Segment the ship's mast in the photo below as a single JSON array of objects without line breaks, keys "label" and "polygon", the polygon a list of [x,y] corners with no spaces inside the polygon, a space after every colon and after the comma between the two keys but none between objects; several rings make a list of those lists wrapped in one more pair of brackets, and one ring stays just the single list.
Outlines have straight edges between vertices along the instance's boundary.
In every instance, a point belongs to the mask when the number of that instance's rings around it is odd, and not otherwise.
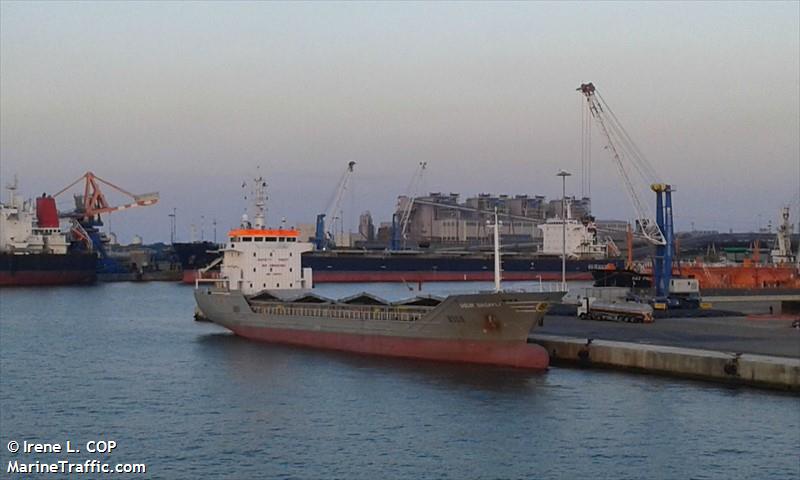
[{"label": "ship's mast", "polygon": [[[266,217],[267,209],[266,205],[268,200],[267,193],[267,183],[259,173],[256,178],[253,179],[250,191],[250,199],[254,208],[253,222],[249,222],[249,217],[246,210],[242,217],[242,228],[251,228],[260,230],[266,228]],[[245,188],[248,184],[244,181],[241,187]],[[245,201],[247,197],[245,193]]]},{"label": "ship's mast", "polygon": [[18,179],[17,174],[14,174],[13,181],[6,185],[6,189],[8,190],[9,198],[9,207],[18,207],[17,203],[17,199],[16,192],[18,188]]},{"label": "ship's mast", "polygon": [[260,174],[254,181],[254,188],[253,199],[255,211],[254,223],[253,227],[256,229],[264,229],[266,225],[266,203],[267,197],[266,193],[267,183]]}]

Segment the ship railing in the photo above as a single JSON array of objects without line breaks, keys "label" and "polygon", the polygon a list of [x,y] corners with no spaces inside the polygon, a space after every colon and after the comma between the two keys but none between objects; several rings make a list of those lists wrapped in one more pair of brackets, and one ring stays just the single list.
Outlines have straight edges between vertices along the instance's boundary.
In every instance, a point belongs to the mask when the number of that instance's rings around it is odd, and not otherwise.
[{"label": "ship railing", "polygon": [[251,306],[254,312],[263,314],[308,317],[318,317],[349,320],[368,320],[414,322],[419,320],[428,312],[421,310],[407,310],[394,307],[355,308],[349,307],[319,307],[288,305],[272,305],[268,304],[260,305],[256,304]]}]

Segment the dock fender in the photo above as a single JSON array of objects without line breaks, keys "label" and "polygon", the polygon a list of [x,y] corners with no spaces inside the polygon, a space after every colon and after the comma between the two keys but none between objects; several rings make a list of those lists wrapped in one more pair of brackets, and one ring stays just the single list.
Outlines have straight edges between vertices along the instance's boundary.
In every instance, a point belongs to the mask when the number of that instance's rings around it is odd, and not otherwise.
[{"label": "dock fender", "polygon": [[739,377],[739,367],[738,363],[739,359],[742,354],[740,353],[735,353],[732,359],[725,363],[723,369],[726,374],[735,377]]},{"label": "dock fender", "polygon": [[584,346],[577,352],[578,362],[581,367],[587,367],[591,366],[591,362],[590,349],[593,339],[589,338]]}]

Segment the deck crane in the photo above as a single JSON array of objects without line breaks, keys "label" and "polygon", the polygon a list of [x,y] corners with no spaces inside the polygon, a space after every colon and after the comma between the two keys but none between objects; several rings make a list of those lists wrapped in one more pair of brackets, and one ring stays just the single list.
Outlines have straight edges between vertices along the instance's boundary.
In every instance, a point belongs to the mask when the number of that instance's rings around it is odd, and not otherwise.
[{"label": "deck crane", "polygon": [[[101,214],[110,213],[130,208],[155,205],[158,201],[160,195],[156,192],[137,195],[129,192],[97,176],[91,172],[88,172],[52,196],[57,197],[83,181],[83,194],[74,194],[75,209],[70,212],[62,213],[60,217],[69,219],[72,223],[72,233],[75,237],[84,242],[87,250],[98,252],[98,272],[111,273],[124,271],[114,259],[107,255],[104,244],[106,239],[99,229],[103,224]],[[107,200],[100,187],[102,184],[130,198],[131,202],[117,206],[112,206]]]},{"label": "deck crane", "polygon": [[[577,89],[586,97],[587,107],[607,141],[606,149],[610,152],[613,161],[619,173],[636,214],[636,224],[639,235],[657,248],[653,264],[653,275],[657,298],[668,296],[672,270],[673,248],[674,236],[672,206],[672,194],[674,190],[671,185],[660,182],[654,168],[646,159],[600,94],[592,83],[584,83]],[[648,184],[651,190],[656,193],[656,212],[655,219],[646,213],[645,204],[639,197],[633,174],[638,175],[638,181]]]},{"label": "deck crane", "polygon": [[401,239],[404,247],[406,241],[409,222],[415,201],[422,183],[425,171],[427,167],[427,162],[421,161],[408,186],[406,200],[400,213],[399,224],[398,223],[397,214],[393,215],[391,247],[392,250],[399,250]]},{"label": "deck crane", "polygon": [[[333,224],[333,221],[339,211],[345,194],[348,189],[354,171],[355,161],[349,161],[339,181],[336,189],[325,213],[318,214],[316,218],[316,226],[314,242],[316,250],[325,250],[335,247],[335,236],[332,228],[327,227]],[[330,220],[326,224],[326,218]]]}]

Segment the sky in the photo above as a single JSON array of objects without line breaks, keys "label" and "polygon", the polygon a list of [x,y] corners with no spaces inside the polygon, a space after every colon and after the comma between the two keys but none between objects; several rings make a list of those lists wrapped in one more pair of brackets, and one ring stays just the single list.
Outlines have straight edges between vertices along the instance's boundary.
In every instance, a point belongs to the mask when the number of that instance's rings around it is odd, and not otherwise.
[{"label": "sky", "polygon": [[[676,228],[750,231],[776,221],[782,205],[792,205],[795,222],[800,214],[800,2],[623,2],[435,3],[119,2],[4,2],[0,3],[0,180],[4,185],[18,174],[21,192],[29,196],[58,191],[88,170],[134,193],[161,192],[158,205],[115,213],[106,218],[123,243],[139,233],[147,243],[169,239],[169,213],[176,208],[179,239],[188,240],[191,224],[205,224],[205,238],[211,238],[211,220],[217,219],[218,235],[237,224],[245,206],[241,184],[259,170],[269,182],[269,222],[312,223],[316,214],[325,211],[348,161],[357,161],[352,187],[343,204],[347,219],[369,209],[377,222],[389,220],[398,195],[405,195],[419,161],[429,162],[423,184],[428,191],[459,192],[464,198],[481,192],[561,196],[559,169],[580,172],[581,83],[592,81],[664,182],[673,184]],[[598,218],[629,219],[635,215],[598,129],[592,129],[592,203]],[[581,194],[578,176],[567,179],[567,194]],[[639,194],[648,201],[654,195],[643,186]],[[58,205],[67,209],[71,200],[64,195]],[[114,203],[126,200],[108,193]]]}]

